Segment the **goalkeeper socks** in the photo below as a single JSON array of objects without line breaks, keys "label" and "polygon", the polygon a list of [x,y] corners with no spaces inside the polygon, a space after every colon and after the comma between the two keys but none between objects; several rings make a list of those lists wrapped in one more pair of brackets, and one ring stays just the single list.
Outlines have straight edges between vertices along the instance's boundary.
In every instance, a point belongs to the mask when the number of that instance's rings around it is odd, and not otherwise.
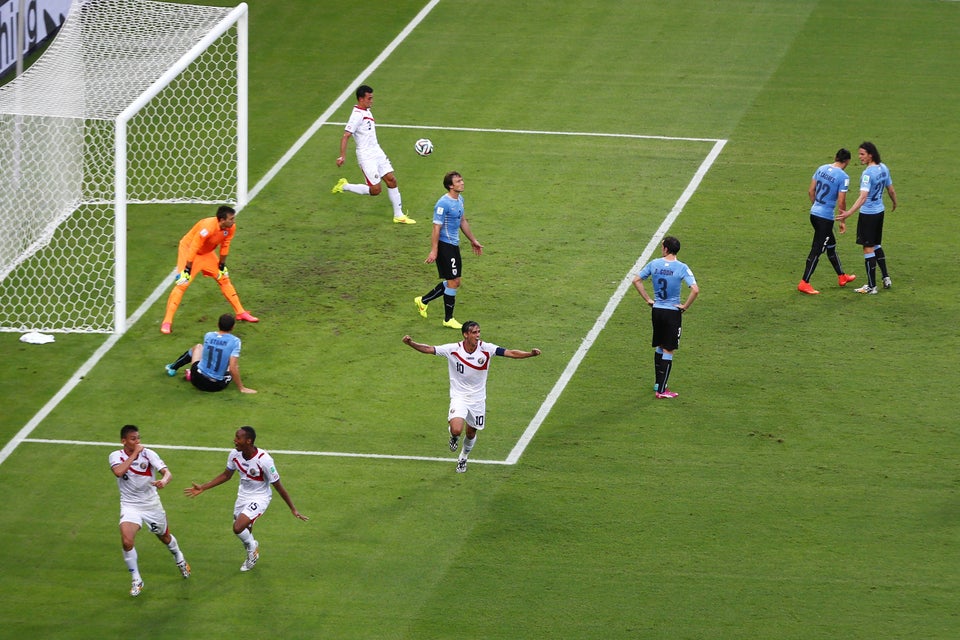
[{"label": "goalkeeper socks", "polygon": [[236,290],[228,278],[225,278],[218,281],[223,295],[233,308],[236,315],[242,314],[244,310],[243,306],[240,301]]},{"label": "goalkeeper socks", "polygon": [[393,207],[394,217],[403,217],[404,215],[402,208],[402,203],[399,189],[398,187],[390,188],[388,186],[387,191],[388,197]]},{"label": "goalkeeper socks", "polygon": [[192,361],[192,354],[191,350],[187,350],[171,365],[174,370],[176,370],[184,366]]},{"label": "goalkeeper socks", "polygon": [[445,288],[445,284],[442,280],[426,295],[422,296],[421,301],[424,304],[428,304],[432,301],[438,298],[443,294]]}]

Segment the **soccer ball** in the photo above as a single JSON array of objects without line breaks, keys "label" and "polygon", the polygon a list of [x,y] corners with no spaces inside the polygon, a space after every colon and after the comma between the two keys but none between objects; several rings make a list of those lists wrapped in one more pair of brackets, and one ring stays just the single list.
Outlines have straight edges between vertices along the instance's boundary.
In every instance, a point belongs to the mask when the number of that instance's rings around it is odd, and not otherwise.
[{"label": "soccer ball", "polygon": [[415,150],[419,155],[424,156],[430,155],[434,149],[433,143],[429,139],[421,138],[416,141],[415,146]]}]

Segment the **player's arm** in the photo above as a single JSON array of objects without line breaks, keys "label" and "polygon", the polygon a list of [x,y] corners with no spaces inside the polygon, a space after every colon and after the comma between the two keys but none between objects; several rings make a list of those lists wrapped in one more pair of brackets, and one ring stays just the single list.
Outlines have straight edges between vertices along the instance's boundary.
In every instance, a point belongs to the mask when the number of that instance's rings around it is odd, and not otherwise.
[{"label": "player's arm", "polygon": [[[838,193],[837,205],[838,211],[843,211],[846,206],[846,191],[842,191]],[[839,223],[839,231],[842,235],[846,230],[846,224],[844,220],[840,218]]]},{"label": "player's arm", "polygon": [[808,189],[808,194],[811,204],[815,203],[816,186],[817,180],[813,178]]},{"label": "player's arm", "polygon": [[460,228],[461,230],[471,243],[474,253],[479,257],[482,253],[483,247],[473,235],[468,221],[466,216],[462,216],[460,224]]},{"label": "player's arm", "polygon": [[521,359],[538,356],[541,354],[541,350],[536,348],[529,351],[525,351],[513,349],[505,349],[501,355],[510,358]]},{"label": "player's arm", "polygon": [[230,356],[228,363],[228,369],[236,386],[241,393],[248,393],[250,394],[257,393],[256,391],[243,385],[239,369],[239,358],[236,356]]},{"label": "player's arm", "polygon": [[865,201],[868,195],[868,191],[862,190],[859,193],[859,197],[851,208],[845,211],[841,209],[837,217],[838,221],[842,221],[856,213]]},{"label": "player's arm", "polygon": [[189,487],[184,489],[184,494],[190,497],[194,497],[207,490],[224,483],[230,479],[234,473],[234,471],[226,468],[223,472],[208,482],[200,485],[194,483]]},{"label": "player's arm", "polygon": [[696,299],[699,294],[699,286],[695,283],[690,286],[690,292],[685,302],[677,307],[683,312],[688,309]]},{"label": "player's arm", "polygon": [[121,477],[128,471],[130,467],[145,447],[141,444],[137,444],[135,451],[122,462],[112,467],[111,468],[116,477]]},{"label": "player's arm", "polygon": [[647,304],[651,307],[654,303],[654,300],[650,296],[646,290],[642,279],[638,275],[632,281],[633,285]]},{"label": "player's arm", "polygon": [[310,519],[306,516],[301,514],[294,505],[291,498],[279,479],[271,484],[277,491],[288,506],[292,514],[297,518],[306,521]]},{"label": "player's arm", "polygon": [[161,478],[157,480],[152,483],[157,489],[161,489],[170,483],[170,481],[172,478],[172,474],[168,468],[164,467],[161,471]]},{"label": "player's arm", "polygon": [[339,155],[336,161],[337,166],[339,167],[343,165],[345,160],[345,156],[349,138],[353,135],[351,132],[345,130],[341,139],[340,144]]},{"label": "player's arm", "polygon": [[887,186],[887,191],[891,199],[892,207],[891,211],[895,211],[897,204],[897,198],[896,193],[892,184]]},{"label": "player's arm", "polygon": [[412,348],[422,353],[433,355],[437,354],[434,346],[418,343],[413,340],[410,335],[405,335],[402,340],[406,344]]},{"label": "player's arm", "polygon": [[425,260],[426,264],[434,263],[438,254],[440,233],[442,225],[434,223],[431,233],[431,248],[430,252]]}]

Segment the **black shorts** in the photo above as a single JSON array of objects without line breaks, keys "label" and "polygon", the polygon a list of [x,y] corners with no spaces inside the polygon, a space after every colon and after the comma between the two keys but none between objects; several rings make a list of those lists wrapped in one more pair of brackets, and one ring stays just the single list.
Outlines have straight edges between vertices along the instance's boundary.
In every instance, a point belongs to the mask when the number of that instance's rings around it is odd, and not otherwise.
[{"label": "black shorts", "polygon": [[651,346],[655,347],[659,347],[668,351],[673,351],[678,348],[681,333],[682,317],[682,312],[678,309],[666,309],[653,307],[651,316],[652,320],[653,334]]},{"label": "black shorts", "polygon": [[834,231],[834,221],[810,214],[810,220],[814,230],[814,235],[811,250],[811,254],[822,254],[828,247],[832,247],[836,245],[836,237]]},{"label": "black shorts", "polygon": [[207,377],[198,371],[198,363],[194,362],[191,366],[191,383],[198,389],[202,391],[213,392],[221,391],[227,387],[232,379],[232,375],[226,374],[223,380],[215,380]]},{"label": "black shorts", "polygon": [[438,249],[436,261],[439,277],[442,279],[453,279],[462,277],[462,260],[459,246],[446,243],[442,241],[438,243]]},{"label": "black shorts", "polygon": [[882,236],[884,217],[884,211],[877,214],[860,214],[858,218],[857,229],[857,237],[856,244],[864,246],[876,246],[882,244]]}]

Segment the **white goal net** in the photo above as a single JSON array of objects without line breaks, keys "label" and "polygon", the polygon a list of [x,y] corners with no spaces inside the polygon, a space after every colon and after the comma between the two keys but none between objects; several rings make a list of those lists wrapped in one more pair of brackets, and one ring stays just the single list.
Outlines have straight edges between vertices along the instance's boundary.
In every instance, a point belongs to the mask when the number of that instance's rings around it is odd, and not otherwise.
[{"label": "white goal net", "polygon": [[224,8],[139,0],[75,0],[61,31],[36,63],[0,91],[0,331],[122,332],[126,329],[127,205],[131,203],[226,203],[242,206],[246,197],[247,7]]}]

